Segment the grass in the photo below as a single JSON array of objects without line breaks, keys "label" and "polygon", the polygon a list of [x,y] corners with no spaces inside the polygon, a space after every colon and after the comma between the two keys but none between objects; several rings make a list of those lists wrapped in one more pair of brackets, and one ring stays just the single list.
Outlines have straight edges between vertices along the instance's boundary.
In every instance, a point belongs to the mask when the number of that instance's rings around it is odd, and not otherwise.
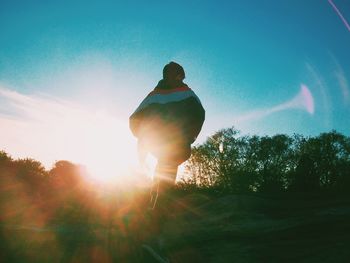
[{"label": "grass", "polygon": [[[0,259],[4,262],[152,262],[145,258],[141,249],[141,244],[160,232],[165,241],[165,249],[171,262],[347,262],[350,258],[348,247],[350,243],[350,198],[344,197],[317,195],[237,195],[214,196],[207,194],[180,192],[174,193],[156,216],[146,210],[148,197],[147,189],[130,192],[120,190],[107,193],[101,192],[92,194],[82,190],[54,197],[44,202],[25,194],[14,199],[12,191],[1,192],[0,243]],[[7,195],[12,196],[10,201]]]}]

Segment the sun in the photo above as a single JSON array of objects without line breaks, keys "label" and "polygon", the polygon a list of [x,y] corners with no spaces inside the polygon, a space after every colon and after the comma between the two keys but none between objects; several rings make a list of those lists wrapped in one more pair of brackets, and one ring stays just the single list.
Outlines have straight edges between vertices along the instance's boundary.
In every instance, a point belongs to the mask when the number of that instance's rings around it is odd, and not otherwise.
[{"label": "sun", "polygon": [[137,161],[136,142],[129,130],[127,122],[123,122],[105,112],[100,111],[93,115],[85,118],[82,116],[75,120],[74,138],[73,145],[78,148],[72,149],[76,155],[72,158],[87,167],[89,175],[94,179],[101,181],[108,182],[120,180],[124,177],[129,176],[133,169],[138,165]]},{"label": "sun", "polygon": [[[51,169],[56,161],[65,160],[84,166],[89,178],[97,181],[109,183],[115,181],[125,181],[140,171],[137,154],[136,140],[129,129],[128,116],[119,116],[106,110],[100,110],[93,106],[70,101],[61,100],[53,97],[33,95],[25,95],[0,87],[0,98],[5,98],[6,106],[15,117],[0,115],[1,128],[0,133],[2,140],[2,144],[0,148],[14,154],[14,158],[33,158],[40,161],[47,169]],[[148,171],[141,171],[150,176],[155,165],[151,160]]]}]

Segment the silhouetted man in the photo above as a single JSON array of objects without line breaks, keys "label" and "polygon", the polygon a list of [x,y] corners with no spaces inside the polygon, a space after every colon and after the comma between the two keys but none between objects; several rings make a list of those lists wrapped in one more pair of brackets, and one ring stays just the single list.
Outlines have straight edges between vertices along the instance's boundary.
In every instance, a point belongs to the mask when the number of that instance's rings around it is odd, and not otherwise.
[{"label": "silhouetted man", "polygon": [[154,185],[151,197],[151,207],[154,208],[156,204],[158,196],[163,196],[163,193],[175,184],[178,166],[189,158],[191,154],[191,145],[195,140],[201,130],[205,117],[205,112],[198,97],[183,81],[185,78],[185,73],[182,66],[174,62],[171,62],[163,68],[163,78],[154,89],[141,103],[134,113],[130,117],[130,128],[132,132],[138,139],[139,160],[143,162],[147,152],[152,153],[158,160],[154,180]]}]

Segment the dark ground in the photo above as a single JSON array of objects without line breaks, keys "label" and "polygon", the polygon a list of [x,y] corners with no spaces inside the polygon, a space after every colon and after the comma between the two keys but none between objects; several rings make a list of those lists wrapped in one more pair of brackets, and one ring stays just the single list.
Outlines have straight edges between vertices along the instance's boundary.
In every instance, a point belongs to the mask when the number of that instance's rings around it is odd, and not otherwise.
[{"label": "dark ground", "polygon": [[[310,195],[276,196],[248,195],[229,195],[218,197],[211,197],[205,194],[178,194],[171,202],[161,220],[164,224],[162,235],[165,241],[165,249],[171,262],[350,262],[350,198],[346,197]],[[6,211],[6,216],[2,215],[0,230],[0,262],[152,262],[146,260],[140,247],[152,227],[152,221],[149,214],[145,211],[145,195],[141,198],[132,196],[119,199],[102,195],[83,203],[68,202],[57,206],[54,214],[45,213],[45,206],[40,207],[26,203],[20,199],[11,199],[12,205],[16,204],[15,210],[11,213],[3,199],[1,211]]]}]

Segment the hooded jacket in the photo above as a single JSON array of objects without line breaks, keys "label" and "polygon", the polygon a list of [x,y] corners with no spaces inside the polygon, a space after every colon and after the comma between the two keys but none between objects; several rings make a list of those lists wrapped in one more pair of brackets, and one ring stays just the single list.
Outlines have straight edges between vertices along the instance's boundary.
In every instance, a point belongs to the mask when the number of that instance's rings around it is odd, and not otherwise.
[{"label": "hooded jacket", "polygon": [[201,130],[205,117],[205,111],[199,99],[196,95],[186,84],[181,81],[171,81],[163,79],[158,84],[153,91],[149,93],[130,117],[129,122],[130,128],[134,136],[146,143],[160,146],[168,144],[178,144],[189,145],[193,143]]}]

